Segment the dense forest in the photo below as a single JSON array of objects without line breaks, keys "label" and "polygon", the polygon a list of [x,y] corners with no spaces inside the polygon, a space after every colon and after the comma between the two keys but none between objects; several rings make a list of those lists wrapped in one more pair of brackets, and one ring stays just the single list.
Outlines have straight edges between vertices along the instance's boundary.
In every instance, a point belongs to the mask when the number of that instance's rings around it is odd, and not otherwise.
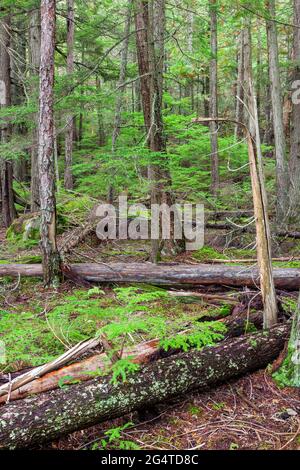
[{"label": "dense forest", "polygon": [[300,450],[300,0],[1,0],[0,17],[0,449],[15,449],[196,451],[201,450]]}]

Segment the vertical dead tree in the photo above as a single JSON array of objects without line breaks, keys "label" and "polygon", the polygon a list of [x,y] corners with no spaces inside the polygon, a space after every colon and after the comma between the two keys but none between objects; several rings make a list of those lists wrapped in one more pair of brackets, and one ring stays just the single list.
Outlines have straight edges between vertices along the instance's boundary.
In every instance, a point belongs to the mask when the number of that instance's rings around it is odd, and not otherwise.
[{"label": "vertical dead tree", "polygon": [[[37,82],[39,73],[41,49],[40,45],[41,39],[41,31],[40,24],[41,20],[40,15],[40,11],[37,7],[30,12],[29,23],[29,47],[30,69],[32,85],[31,86],[31,94],[34,99],[35,83]],[[35,126],[32,137],[31,156],[31,211],[34,212],[38,210],[40,206],[39,199],[39,186],[38,163],[38,113],[34,115]]]},{"label": "vertical dead tree", "polygon": [[[218,48],[217,25],[217,5],[216,0],[210,0],[209,6],[210,22],[210,45],[211,49],[210,70],[210,118],[218,117],[218,98],[217,75],[217,60]],[[218,145],[218,125],[216,121],[212,121],[210,124],[211,159],[211,191],[213,195],[216,195],[219,188],[219,168]]]},{"label": "vertical dead tree", "polygon": [[291,130],[290,157],[290,175],[291,179],[290,196],[290,217],[292,222],[300,222],[300,140],[300,101],[299,96],[300,74],[300,0],[294,0],[294,24],[295,26],[293,32],[293,61],[292,86],[293,90],[292,99]]},{"label": "vertical dead tree", "polygon": [[277,224],[282,225],[286,219],[289,203],[288,198],[289,176],[283,120],[283,107],[281,86],[278,51],[277,26],[275,20],[275,0],[266,0],[266,6],[270,19],[266,21],[268,49],[269,63],[269,72],[271,96],[273,119],[274,134],[275,140],[276,169],[277,187]]},{"label": "vertical dead tree", "polygon": [[[64,182],[64,186],[66,189],[73,190],[73,176],[72,172],[73,150],[74,124],[74,116],[68,112],[66,119],[65,147],[65,161]],[[74,70],[74,0],[67,0],[67,73],[72,77]]]},{"label": "vertical dead tree", "polygon": [[[10,65],[10,57],[8,52],[10,44],[10,18],[9,14],[1,19],[0,26],[0,107],[9,107],[11,104],[11,88]],[[13,185],[13,171],[12,162],[2,157],[0,161],[1,184],[2,214],[3,223],[6,228],[9,227],[16,216],[16,212],[14,204]],[[1,143],[5,144],[9,142],[11,134],[11,124],[7,121],[1,125]]]},{"label": "vertical dead tree", "polygon": [[43,257],[43,266],[44,282],[46,286],[55,284],[58,280],[60,262],[56,242],[56,212],[55,189],[54,146],[54,134],[53,129],[54,125],[53,106],[54,64],[55,34],[55,14],[56,0],[42,0],[41,5],[41,51],[40,74],[39,103],[39,166],[41,215],[41,246]]},{"label": "vertical dead tree", "polygon": [[262,45],[261,28],[260,21],[258,18],[257,23],[257,46],[256,67],[257,71],[256,78],[256,92],[257,106],[258,120],[260,123],[261,113],[262,91],[262,88],[261,79],[263,71],[262,66]]},{"label": "vertical dead tree", "polygon": [[[248,127],[242,123],[235,122],[236,125],[241,125],[246,133],[248,147],[248,151],[252,188],[254,211],[256,226],[257,257],[260,275],[260,285],[264,309],[264,328],[270,328],[277,323],[278,315],[278,309],[273,276],[270,236],[270,232],[267,208],[267,198],[265,188],[260,139],[256,99],[254,92],[252,73],[251,44],[251,34],[250,25],[245,29],[244,40],[244,87],[247,107],[250,115]],[[218,121],[226,121],[226,119],[218,119]],[[200,117],[198,121],[204,121]]]},{"label": "vertical dead tree", "polygon": [[260,283],[264,308],[264,324],[265,328],[269,328],[277,323],[278,310],[273,275],[271,247],[271,240],[267,206],[267,197],[265,187],[261,149],[260,135],[256,99],[253,86],[252,67],[251,40],[250,23],[245,30],[244,37],[244,86],[246,103],[250,114],[248,127],[249,131],[248,142],[250,169],[256,226],[257,256],[260,273]]}]

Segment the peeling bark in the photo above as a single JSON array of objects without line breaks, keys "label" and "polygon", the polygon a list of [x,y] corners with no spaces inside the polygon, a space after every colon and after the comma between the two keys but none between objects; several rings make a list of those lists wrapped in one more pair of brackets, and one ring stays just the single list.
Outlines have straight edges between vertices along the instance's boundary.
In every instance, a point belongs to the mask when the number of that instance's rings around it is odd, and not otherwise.
[{"label": "peeling bark", "polygon": [[65,390],[57,390],[49,394],[37,396],[3,406],[0,410],[0,448],[20,448],[31,447],[60,437],[64,435],[134,411],[190,392],[197,389],[202,390],[254,370],[264,367],[278,355],[283,347],[290,330],[289,325],[281,325],[264,332],[226,341],[222,344],[199,351],[193,351],[162,359],[144,367],[136,374],[128,376],[126,381],[113,385],[110,378],[100,379],[96,378],[85,384],[74,385]]},{"label": "peeling bark", "polygon": [[[259,270],[248,266],[229,266],[201,264],[192,265],[174,264],[130,263],[131,264],[119,263],[101,264],[74,264],[69,266],[72,273],[78,277],[91,282],[108,283],[123,283],[138,282],[156,285],[174,285],[178,286],[205,285],[248,286],[259,287]],[[276,287],[286,289],[297,290],[300,286],[300,269],[294,268],[274,268],[273,272],[275,285]],[[29,276],[38,277],[42,276],[42,266],[38,264],[27,265],[21,264],[0,264],[0,276]]]}]

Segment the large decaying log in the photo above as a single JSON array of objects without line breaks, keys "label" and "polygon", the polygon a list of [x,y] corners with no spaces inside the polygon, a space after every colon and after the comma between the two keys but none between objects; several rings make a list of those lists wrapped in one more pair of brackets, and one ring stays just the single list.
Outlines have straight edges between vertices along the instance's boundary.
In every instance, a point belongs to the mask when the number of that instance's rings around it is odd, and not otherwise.
[{"label": "large decaying log", "polygon": [[[95,373],[108,370],[109,362],[106,353],[95,354],[88,358],[62,367],[58,367],[56,371],[53,368],[53,363],[64,364],[65,356],[74,357],[72,351],[77,351],[87,349],[88,345],[98,344],[100,340],[96,338],[84,342],[77,345],[56,360],[48,364],[33,369],[0,386],[0,404],[10,401],[21,399],[30,395],[49,391],[58,388],[60,383],[64,385],[71,384],[78,381],[86,381],[91,379],[91,373]],[[172,351],[167,353],[160,348],[160,340],[158,338],[135,345],[133,348],[125,348],[121,358],[126,358],[130,357],[133,362],[137,364],[145,364],[159,358],[176,353],[177,351]],[[223,322],[227,328],[225,339],[239,336],[243,334],[250,323],[258,328],[262,326],[263,322],[263,317],[261,312],[253,313],[247,318],[231,318],[223,319]]]},{"label": "large decaying log", "polygon": [[[241,286],[259,286],[259,274],[257,269],[243,266],[221,266],[202,264],[193,265],[175,264],[129,263],[114,263],[104,264],[74,264],[70,266],[73,273],[77,276],[91,282],[108,283],[145,283],[157,285],[214,285]],[[274,279],[276,287],[297,290],[300,286],[300,269],[292,268],[274,268]],[[38,264],[29,265],[15,264],[0,264],[0,276],[42,276],[42,267]]]},{"label": "large decaying log", "polygon": [[290,330],[289,324],[273,327],[271,330],[226,341],[214,347],[206,348],[200,351],[193,351],[158,360],[144,367],[137,373],[128,377],[126,381],[113,385],[110,378],[96,378],[84,384],[75,385],[46,394],[39,395],[9,404],[0,408],[0,448],[20,448],[31,447],[60,437],[66,434],[131,412],[197,389],[201,390],[265,366],[277,356],[283,347]]}]

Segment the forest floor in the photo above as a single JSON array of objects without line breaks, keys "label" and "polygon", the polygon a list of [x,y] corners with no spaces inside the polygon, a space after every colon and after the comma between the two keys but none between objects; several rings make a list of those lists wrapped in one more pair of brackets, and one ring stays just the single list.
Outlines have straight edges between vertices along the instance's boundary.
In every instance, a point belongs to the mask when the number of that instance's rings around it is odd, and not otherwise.
[{"label": "forest floor", "polygon": [[133,423],[130,427],[120,432],[120,438],[111,444],[111,448],[119,448],[123,441],[130,441],[140,448],[150,450],[178,450],[183,449],[196,450],[278,450],[283,449],[300,450],[300,395],[298,391],[291,389],[279,389],[266,371],[262,370],[205,392],[195,393],[149,410],[145,413],[134,413],[127,417],[102,424],[73,434],[52,444],[47,448],[64,449],[80,449],[101,448],[105,432],[118,427],[122,428],[127,423]]},{"label": "forest floor", "polygon": [[[278,449],[300,449],[300,394],[296,390],[279,388],[267,370],[262,370],[203,393],[194,393],[148,410],[108,422],[70,435],[43,448],[60,449],[100,449],[129,448],[174,450],[179,449],[257,449],[261,450]],[[167,326],[167,335],[174,334],[188,323],[203,315],[214,315],[229,307],[224,303],[205,302],[186,304],[165,296],[163,289],[153,292],[146,286],[126,286],[119,289],[117,285],[86,288],[74,285],[69,281],[63,282],[59,288],[45,291],[40,280],[34,279],[13,280],[5,277],[0,283],[0,336],[8,345],[8,355],[7,364],[1,368],[2,380],[11,373],[49,361],[63,352],[65,348],[93,335],[100,328],[120,319],[127,308],[139,317],[143,311],[150,326],[148,334],[133,330],[128,335],[128,345],[156,337],[158,325],[153,319],[163,318]],[[120,242],[98,245],[93,237],[74,249],[67,262],[118,262],[147,261],[149,246],[140,242]],[[9,262],[37,259],[41,256],[37,247],[21,249],[5,241],[5,232],[0,230],[1,262]],[[197,263],[217,254],[223,257],[224,253],[216,246],[194,254],[190,253],[177,258],[179,262]],[[237,249],[226,250],[226,256],[234,258],[255,257],[255,251]],[[283,296],[286,307],[294,308],[297,296],[295,292]],[[234,296],[244,291],[218,288],[218,292]],[[210,241],[226,235],[210,233]],[[215,293],[216,288],[205,288],[206,292]],[[132,295],[141,300],[132,305]],[[118,311],[112,317],[112,309]]]}]

